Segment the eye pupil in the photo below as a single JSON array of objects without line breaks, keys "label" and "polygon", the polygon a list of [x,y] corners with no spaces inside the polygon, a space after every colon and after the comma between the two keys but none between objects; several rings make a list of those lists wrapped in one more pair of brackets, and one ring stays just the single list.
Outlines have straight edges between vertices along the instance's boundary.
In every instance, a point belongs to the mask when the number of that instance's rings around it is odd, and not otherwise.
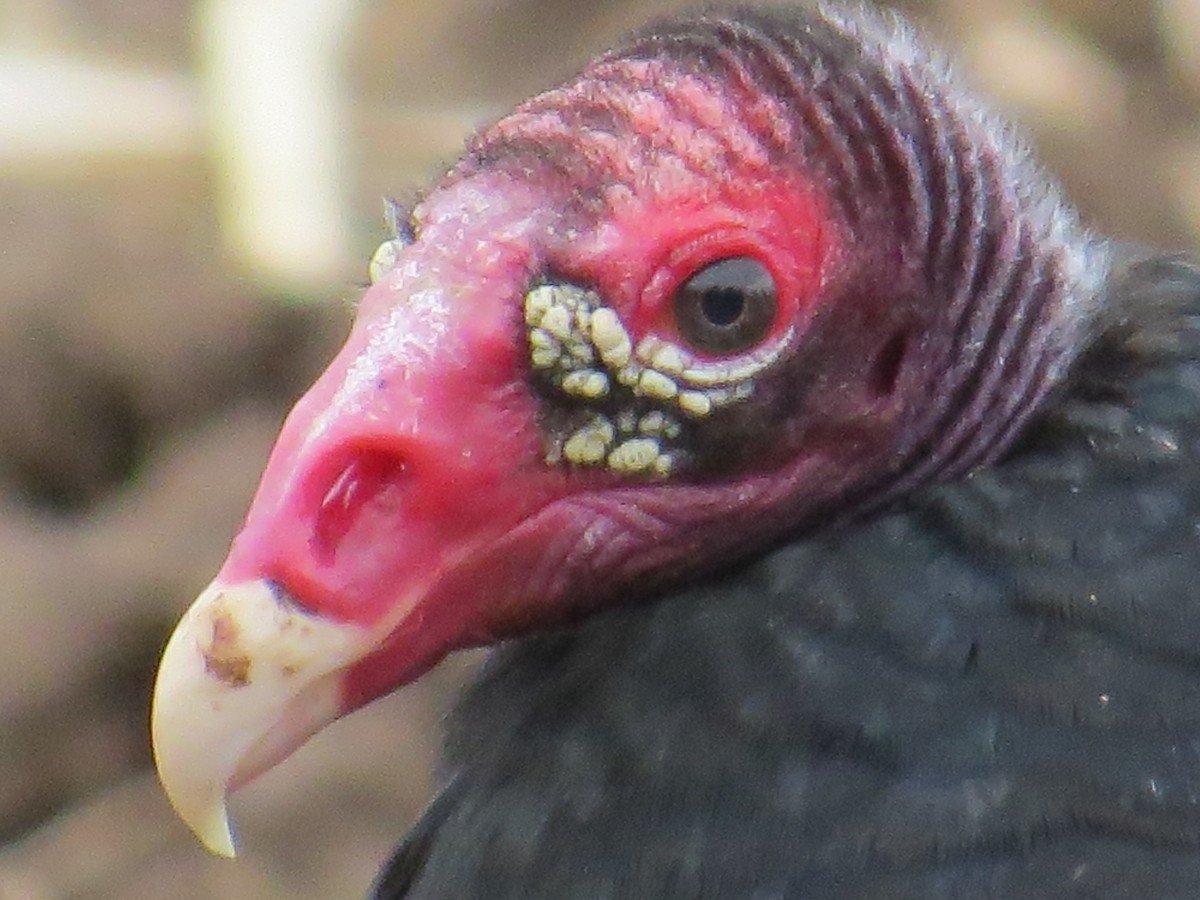
[{"label": "eye pupil", "polygon": [[703,293],[700,299],[701,309],[706,319],[714,325],[724,327],[732,325],[743,315],[745,308],[745,297],[742,291],[736,288],[711,288]]},{"label": "eye pupil", "polygon": [[774,322],[777,303],[777,292],[773,277],[763,264],[751,257],[732,257],[714,262],[699,270],[680,286],[673,301],[676,321],[682,336],[693,348],[710,353],[735,353],[749,349],[765,338]]}]

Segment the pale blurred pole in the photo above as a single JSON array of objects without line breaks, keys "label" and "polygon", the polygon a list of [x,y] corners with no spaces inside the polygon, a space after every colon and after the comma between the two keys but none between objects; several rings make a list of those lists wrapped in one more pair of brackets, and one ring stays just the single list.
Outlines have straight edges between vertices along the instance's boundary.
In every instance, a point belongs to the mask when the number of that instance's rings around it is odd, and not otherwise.
[{"label": "pale blurred pole", "polygon": [[231,248],[253,274],[280,288],[305,294],[346,276],[351,268],[345,92],[343,81],[344,51],[357,3],[353,0],[203,0],[195,13],[202,85],[217,176],[221,219]]},{"label": "pale blurred pole", "polygon": [[16,171],[70,171],[94,158],[117,158],[178,156],[192,153],[199,144],[197,105],[190,79],[179,73],[145,70],[115,59],[87,55],[64,47],[65,17],[59,3],[0,0],[0,175]]}]

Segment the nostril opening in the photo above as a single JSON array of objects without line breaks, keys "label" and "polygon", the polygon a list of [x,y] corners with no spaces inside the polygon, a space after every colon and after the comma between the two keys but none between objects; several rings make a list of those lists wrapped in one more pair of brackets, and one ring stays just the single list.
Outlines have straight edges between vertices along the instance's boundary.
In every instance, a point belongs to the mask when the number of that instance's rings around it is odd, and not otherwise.
[{"label": "nostril opening", "polygon": [[332,477],[323,485],[314,483],[314,496],[318,498],[311,541],[316,559],[323,564],[331,564],[348,537],[357,530],[365,531],[364,536],[369,538],[377,526],[384,524],[400,506],[402,486],[409,465],[402,456],[385,449],[356,449],[342,465],[334,468]]},{"label": "nostril opening", "polygon": [[908,348],[909,333],[904,329],[897,329],[881,348],[875,357],[869,378],[869,389],[875,398],[884,398],[894,393],[903,367]]}]

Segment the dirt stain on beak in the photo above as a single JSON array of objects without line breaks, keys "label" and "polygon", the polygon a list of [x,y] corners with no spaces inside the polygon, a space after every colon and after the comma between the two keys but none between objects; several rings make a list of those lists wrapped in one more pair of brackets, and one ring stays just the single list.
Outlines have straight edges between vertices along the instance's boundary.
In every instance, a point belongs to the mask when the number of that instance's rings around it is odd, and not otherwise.
[{"label": "dirt stain on beak", "polygon": [[206,672],[231,688],[245,687],[250,681],[251,659],[241,645],[239,625],[233,615],[223,607],[224,594],[215,601],[212,618],[211,637],[208,645],[200,648]]}]

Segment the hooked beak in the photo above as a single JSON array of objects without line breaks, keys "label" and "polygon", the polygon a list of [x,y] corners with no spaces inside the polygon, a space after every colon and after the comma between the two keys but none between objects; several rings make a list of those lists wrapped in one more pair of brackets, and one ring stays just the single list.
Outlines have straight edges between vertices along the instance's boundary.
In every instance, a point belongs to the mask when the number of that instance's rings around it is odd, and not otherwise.
[{"label": "hooked beak", "polygon": [[427,198],[421,240],[406,247],[363,297],[347,344],[287,417],[245,521],[217,578],[198,598],[177,626],[162,656],[153,702],[151,734],[161,780],[175,809],[211,851],[233,855],[224,796],[278,763],[323,726],[424,673],[450,650],[487,641],[493,620],[518,613],[540,543],[513,537],[524,521],[566,489],[564,476],[547,471],[536,425],[536,402],[524,382],[525,341],[513,318],[533,266],[523,243],[515,238],[497,246],[490,236],[542,229],[539,197],[514,206],[512,186],[479,176]]},{"label": "hooked beak", "polygon": [[235,852],[225,805],[226,794],[268,770],[319,729],[344,711],[339,675],[343,668],[370,652],[379,641],[365,628],[319,618],[298,608],[284,591],[265,579],[227,585],[215,582],[202,592],[175,629],[164,651],[155,687],[152,712],[152,740],[159,777],[175,810],[210,851],[230,858]]}]

